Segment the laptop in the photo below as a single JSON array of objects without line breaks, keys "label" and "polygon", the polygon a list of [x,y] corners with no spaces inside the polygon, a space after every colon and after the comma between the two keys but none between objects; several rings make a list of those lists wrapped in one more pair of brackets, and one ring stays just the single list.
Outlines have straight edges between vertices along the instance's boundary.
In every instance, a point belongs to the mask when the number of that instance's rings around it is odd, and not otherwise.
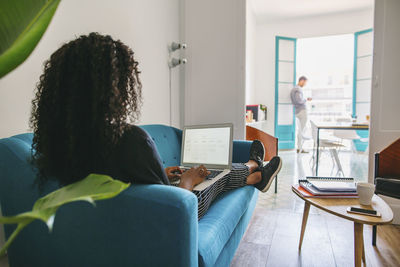
[{"label": "laptop", "polygon": [[203,182],[194,187],[194,191],[201,191],[208,187],[230,172],[232,165],[233,133],[233,124],[230,123],[226,124],[205,125],[189,126],[185,126],[183,130],[181,158],[181,169],[186,170],[203,164],[211,173]]}]

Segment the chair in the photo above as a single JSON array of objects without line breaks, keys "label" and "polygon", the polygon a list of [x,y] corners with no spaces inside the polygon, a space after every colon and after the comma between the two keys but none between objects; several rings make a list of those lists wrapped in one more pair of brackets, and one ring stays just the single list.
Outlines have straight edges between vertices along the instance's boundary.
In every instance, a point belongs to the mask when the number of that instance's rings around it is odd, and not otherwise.
[{"label": "chair", "polygon": [[342,140],[350,140],[351,142],[351,149],[354,154],[356,152],[356,148],[354,142],[352,141],[359,140],[363,142],[368,142],[368,138],[362,138],[357,134],[356,130],[334,130],[333,133],[334,136]]},{"label": "chair", "polygon": [[[395,198],[400,199],[400,138],[399,139],[384,149],[380,152],[375,154],[374,182],[376,186],[375,193],[378,194]],[[373,246],[376,246],[377,225],[373,225],[372,242]]]},{"label": "chair", "polygon": [[[303,146],[305,141],[313,139],[311,137],[305,134],[305,132],[304,130],[301,134],[302,138],[302,143],[300,144],[298,144],[298,150],[301,152],[303,150]],[[300,131],[300,121],[296,116],[296,126],[298,126],[296,130],[299,131]],[[307,129],[307,125],[305,128]]]},{"label": "chair", "polygon": [[[337,167],[337,171],[335,176],[340,176],[340,174],[343,178],[345,176],[343,170],[339,157],[338,152],[338,150],[334,148],[332,150],[332,147],[329,151],[331,155],[331,156],[334,160],[334,163],[335,161]],[[332,169],[331,174],[332,176],[332,173],[333,169]]]},{"label": "chair", "polygon": [[[263,131],[256,128],[250,126],[246,126],[246,140],[252,141],[255,140],[259,140],[263,143],[265,150],[265,154],[264,161],[270,161],[273,157],[278,155],[278,138],[275,137]],[[277,193],[277,181],[278,177],[276,177],[275,180],[275,193]]]},{"label": "chair", "polygon": [[[333,135],[338,138],[344,140],[350,140],[351,142],[351,149],[354,153],[355,152],[357,151],[356,146],[354,141],[368,142],[369,140],[368,138],[364,138],[359,135],[356,130],[333,130]],[[341,123],[351,123],[354,119],[350,117],[341,117],[343,118],[338,118],[337,117],[336,122]],[[368,154],[368,146],[366,150],[365,149],[365,154],[369,155]]]},{"label": "chair", "polygon": [[[337,149],[338,147],[342,147],[343,145],[335,141],[320,137],[319,140],[319,149],[326,150],[330,151],[331,158],[333,163],[334,164],[332,165],[337,167],[337,171],[336,175],[341,174],[344,176],[344,173],[338,156]],[[316,125],[313,121],[310,121],[311,125],[312,135],[314,142],[313,154],[310,160],[310,161],[314,162],[312,164],[312,170],[315,170],[316,164],[316,154],[318,143],[317,145],[318,133],[318,129]]]}]

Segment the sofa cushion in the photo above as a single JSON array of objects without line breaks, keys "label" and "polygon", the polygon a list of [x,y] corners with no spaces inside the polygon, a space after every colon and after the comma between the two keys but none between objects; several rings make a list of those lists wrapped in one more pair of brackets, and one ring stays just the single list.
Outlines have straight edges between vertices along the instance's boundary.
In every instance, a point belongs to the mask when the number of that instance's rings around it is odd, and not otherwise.
[{"label": "sofa cushion", "polygon": [[247,186],[245,187],[236,189],[225,193],[216,200],[214,202],[204,216],[199,222],[198,232],[199,246],[199,266],[214,266],[215,263],[221,252],[224,248],[238,224],[242,216],[246,211],[255,193],[255,188],[251,186]]},{"label": "sofa cushion", "polygon": [[223,250],[220,254],[214,266],[229,266],[232,260],[245,232],[250,221],[257,202],[258,196],[258,192],[256,189],[247,209],[241,218],[230,238],[230,239],[225,245]]}]

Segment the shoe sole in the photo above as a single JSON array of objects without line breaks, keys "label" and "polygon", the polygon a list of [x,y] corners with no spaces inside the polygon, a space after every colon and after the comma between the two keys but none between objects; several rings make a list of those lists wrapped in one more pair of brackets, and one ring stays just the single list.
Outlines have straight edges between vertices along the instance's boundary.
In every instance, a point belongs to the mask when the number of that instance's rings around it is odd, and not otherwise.
[{"label": "shoe sole", "polygon": [[260,141],[261,144],[263,148],[264,153],[263,154],[262,160],[264,163],[265,155],[266,153],[264,144]]},{"label": "shoe sole", "polygon": [[265,188],[261,190],[264,194],[269,189],[272,183],[275,179],[277,175],[280,171],[282,166],[282,159],[280,159],[280,161],[279,165],[277,169],[273,174],[271,179],[270,180],[267,184]]}]

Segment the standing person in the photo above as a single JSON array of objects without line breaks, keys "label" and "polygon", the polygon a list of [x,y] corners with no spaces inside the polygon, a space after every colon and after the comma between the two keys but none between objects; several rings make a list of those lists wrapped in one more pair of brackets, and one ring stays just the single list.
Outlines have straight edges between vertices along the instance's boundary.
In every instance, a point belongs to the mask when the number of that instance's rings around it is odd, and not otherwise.
[{"label": "standing person", "polygon": [[303,143],[303,139],[304,133],[308,119],[308,117],[306,105],[307,100],[309,101],[313,100],[311,98],[307,98],[307,99],[304,98],[302,88],[306,85],[307,81],[307,79],[304,75],[299,78],[298,84],[292,89],[290,94],[292,103],[294,105],[295,109],[295,115],[297,119],[298,119],[300,123],[299,128],[297,135],[298,145],[297,153],[308,153],[302,149]]}]

